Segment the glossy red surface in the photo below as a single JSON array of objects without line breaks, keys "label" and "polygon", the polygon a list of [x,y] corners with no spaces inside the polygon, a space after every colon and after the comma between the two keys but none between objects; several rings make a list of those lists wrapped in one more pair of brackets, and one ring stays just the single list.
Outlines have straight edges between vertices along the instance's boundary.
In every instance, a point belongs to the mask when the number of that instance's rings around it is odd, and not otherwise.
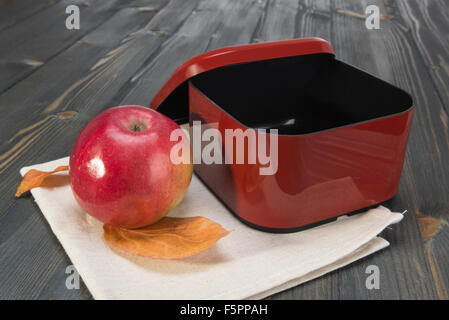
[{"label": "glossy red surface", "polygon": [[[141,106],[124,106],[109,109],[96,117],[85,126],[78,137],[73,147],[70,159],[70,180],[73,193],[78,203],[86,212],[107,224],[129,228],[137,228],[153,223],[159,219],[182,199],[190,182],[192,171],[192,165],[174,164],[170,161],[170,151],[175,142],[169,140],[171,132],[179,127],[174,121],[155,111]],[[135,131],[136,125],[140,131]]]},{"label": "glossy red surface", "polygon": [[285,57],[318,53],[327,53],[334,54],[332,46],[325,40],[318,38],[304,38],[298,39],[279,41],[227,47],[210,51],[194,57],[182,64],[173,74],[151,101],[150,108],[157,109],[162,102],[182,83],[194,76],[207,71],[228,65],[247,62]]},{"label": "glossy red surface", "polygon": [[[278,135],[278,171],[273,175],[259,175],[260,164],[195,164],[195,172],[229,209],[240,218],[254,226],[273,231],[290,231],[386,201],[394,196],[398,188],[413,112],[412,101],[406,93],[357,69],[346,67],[344,63],[334,63],[333,49],[327,41],[316,38],[307,38],[239,46],[215,50],[190,59],[177,70],[151,102],[150,107],[157,109],[165,99],[183,83],[188,81],[189,124],[196,120],[202,121],[202,130],[212,127],[219,130],[223,138],[225,129],[248,129],[242,119],[234,118],[226,110],[233,110],[233,114],[244,116],[246,120],[256,117],[261,124],[271,122],[276,127],[277,113],[282,109],[285,115],[286,108],[308,108],[309,115],[305,112],[293,121],[318,121],[322,119],[338,125],[323,130],[314,130],[306,134]],[[273,71],[275,64],[258,64],[257,77],[267,82],[253,81],[244,73],[233,71],[234,77],[248,79],[247,83],[237,82],[242,90],[232,91],[228,82],[234,79],[221,80],[217,73],[208,79],[207,71],[230,65],[236,70],[251,70],[242,67],[245,63],[297,56],[316,56],[322,52],[321,59],[309,59],[307,63],[291,64],[294,70],[282,69],[284,73],[280,75]],[[220,106],[192,83],[210,83],[210,79],[215,79],[213,91],[208,84],[207,92],[220,96],[218,100],[225,101],[226,105]],[[263,99],[254,100],[255,96],[267,95],[273,108],[263,108],[267,118],[260,112],[253,117],[250,110],[258,111]],[[323,118],[323,110],[334,111],[332,107],[338,108],[343,119],[334,120],[328,114]],[[383,97],[378,105],[360,103],[371,95]],[[168,107],[185,108],[183,98]],[[366,120],[352,120],[363,118],[364,107],[367,115]],[[228,156],[230,151],[223,147],[224,156]],[[258,105],[251,105],[252,101],[257,101]],[[353,84],[346,87],[346,81]],[[200,75],[189,81],[194,75]]]},{"label": "glossy red surface", "polygon": [[[195,165],[195,171],[220,199],[237,215],[248,222],[261,227],[285,229],[297,228],[315,223],[388,200],[394,196],[398,188],[413,113],[413,109],[400,114],[356,124],[305,135],[278,135],[278,170],[275,175],[260,176],[258,164],[237,164]],[[199,120],[204,124],[219,130],[224,137],[224,129],[247,129],[217,106],[193,86],[189,84],[190,121]]]}]

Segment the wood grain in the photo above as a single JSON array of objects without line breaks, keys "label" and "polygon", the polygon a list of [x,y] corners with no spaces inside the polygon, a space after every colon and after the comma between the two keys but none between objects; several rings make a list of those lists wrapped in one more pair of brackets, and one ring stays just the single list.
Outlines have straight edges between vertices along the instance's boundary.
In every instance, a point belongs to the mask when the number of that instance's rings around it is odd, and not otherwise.
[{"label": "wood grain", "polygon": [[410,31],[418,52],[427,67],[427,72],[431,78],[445,107],[446,115],[446,120],[449,109],[449,2],[440,0],[432,1],[417,1],[419,0],[406,1],[402,0],[397,2],[397,11],[404,20]]},{"label": "wood grain", "polygon": [[41,0],[43,1],[27,0],[18,1],[10,0],[0,0],[0,31],[7,28],[12,26],[26,19],[39,11],[44,9],[56,3],[59,0]]},{"label": "wood grain", "polygon": [[[318,36],[331,41],[338,58],[365,70],[412,93],[416,109],[399,191],[396,197],[387,202],[387,206],[397,211],[408,210],[405,219],[382,235],[391,243],[391,247],[318,279],[274,295],[269,299],[449,299],[449,199],[447,195],[449,188],[449,135],[448,130],[449,38],[448,4],[443,0],[422,1],[416,0],[337,1],[331,0],[178,0],[44,1],[14,0],[0,3],[0,204],[0,299],[87,299],[92,298],[84,285],[79,291],[65,288],[65,268],[71,264],[30,195],[16,201],[14,194],[20,179],[18,170],[23,166],[51,160],[68,155],[79,131],[93,117],[106,108],[121,104],[147,104],[176,68],[187,59],[205,51],[229,45],[311,36]],[[82,19],[82,30],[69,32],[64,27],[65,5],[80,4]],[[366,30],[364,23],[364,10],[368,4],[377,4],[382,10],[381,30]],[[376,264],[381,271],[381,290],[369,290],[365,288],[366,266]]]},{"label": "wood grain", "polygon": [[[121,104],[131,104],[148,105],[151,99],[174,71],[185,61],[192,57],[205,51],[208,49],[210,41],[216,37],[221,26],[226,12],[232,12],[232,14],[238,16],[247,12],[248,5],[241,1],[221,0],[211,0],[200,2],[176,33],[169,37],[162,45],[160,50],[151,62],[150,62],[132,78],[129,92],[121,99]],[[253,18],[249,21],[249,27],[254,26],[254,22],[257,18],[254,14],[247,17]],[[249,5],[258,1],[250,0]]]},{"label": "wood grain", "polygon": [[[0,93],[19,81],[50,60],[56,55],[66,49],[75,42],[103,23],[107,19],[113,15],[124,1],[120,0],[101,1],[87,0],[61,0],[61,1],[38,12],[19,24],[16,24],[5,32],[0,33],[0,43],[8,44],[0,47],[0,64],[2,68],[0,75]],[[80,9],[80,30],[66,30],[65,23],[67,16],[64,9],[69,5],[77,5]],[[165,1],[153,1],[152,10],[157,10]],[[129,1],[129,7],[133,6],[133,1]]]}]

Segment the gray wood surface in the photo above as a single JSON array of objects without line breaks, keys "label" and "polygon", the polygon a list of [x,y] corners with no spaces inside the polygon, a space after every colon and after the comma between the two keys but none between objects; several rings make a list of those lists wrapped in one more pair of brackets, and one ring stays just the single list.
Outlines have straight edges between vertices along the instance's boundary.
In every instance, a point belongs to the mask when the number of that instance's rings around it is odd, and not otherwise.
[{"label": "gray wood surface", "polygon": [[[19,170],[23,166],[51,160],[68,155],[79,131],[93,117],[107,108],[122,104],[147,104],[175,69],[188,58],[208,50],[230,45],[312,36],[318,36],[331,41],[338,58],[365,70],[410,92],[414,98],[416,110],[399,192],[386,206],[396,211],[408,210],[405,220],[382,234],[392,244],[389,248],[301,286],[273,295],[270,299],[449,299],[449,162],[449,134],[448,129],[449,91],[449,3],[444,0],[369,0],[147,0],[56,1],[2,0],[0,4],[0,279],[0,299],[91,299],[88,289],[83,284],[79,290],[68,290],[65,285],[67,265],[72,265],[30,195],[15,200],[14,193],[20,179]],[[376,4],[382,9],[381,30],[366,30],[363,16],[367,4]],[[79,4],[81,12],[81,30],[65,29],[65,7],[69,4]],[[369,290],[365,287],[366,267],[373,264],[379,266],[381,279],[380,290]]]}]

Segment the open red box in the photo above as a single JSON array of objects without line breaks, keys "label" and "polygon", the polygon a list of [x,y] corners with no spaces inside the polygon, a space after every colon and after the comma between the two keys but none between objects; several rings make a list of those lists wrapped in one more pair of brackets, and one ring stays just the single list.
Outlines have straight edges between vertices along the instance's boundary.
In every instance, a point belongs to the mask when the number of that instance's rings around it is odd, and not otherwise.
[{"label": "open red box", "polygon": [[[267,231],[280,232],[291,232],[322,223],[338,216],[381,203],[393,197],[398,189],[414,108],[410,95],[397,87],[336,59],[332,47],[327,41],[317,38],[307,38],[229,47],[211,51],[192,58],[180,66],[152,100],[150,106],[180,123],[201,121],[203,128],[212,127],[224,134],[225,129],[278,129],[278,169],[274,175],[260,175],[259,164],[195,164],[195,173],[226,206],[240,219],[251,226]],[[223,155],[227,152],[223,146]]]}]

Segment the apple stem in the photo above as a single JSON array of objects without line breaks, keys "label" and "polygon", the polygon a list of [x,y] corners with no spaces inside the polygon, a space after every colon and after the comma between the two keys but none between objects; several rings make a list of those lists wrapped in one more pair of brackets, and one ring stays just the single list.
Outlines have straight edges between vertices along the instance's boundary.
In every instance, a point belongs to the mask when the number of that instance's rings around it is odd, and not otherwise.
[{"label": "apple stem", "polygon": [[127,126],[130,131],[135,132],[140,132],[146,129],[148,124],[148,121],[139,119],[131,118]]}]

